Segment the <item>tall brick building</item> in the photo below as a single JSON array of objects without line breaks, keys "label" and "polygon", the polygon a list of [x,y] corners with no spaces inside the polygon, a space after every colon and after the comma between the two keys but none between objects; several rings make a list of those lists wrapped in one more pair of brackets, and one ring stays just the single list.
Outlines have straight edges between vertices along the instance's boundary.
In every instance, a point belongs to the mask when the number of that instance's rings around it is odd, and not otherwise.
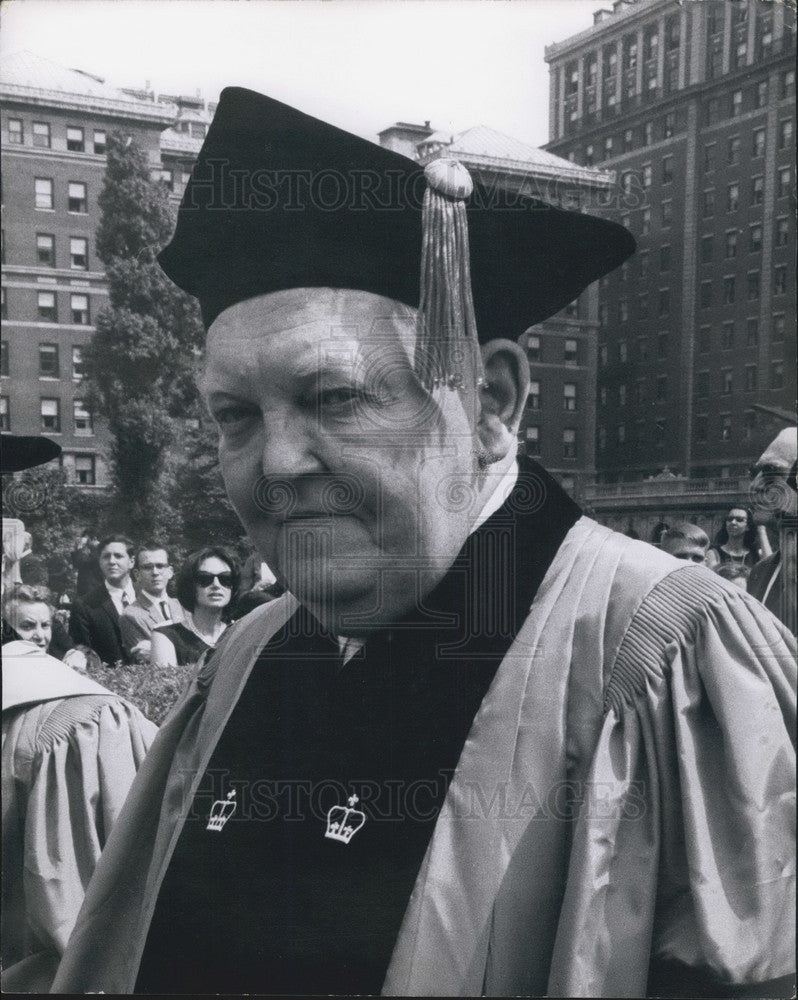
[{"label": "tall brick building", "polygon": [[706,0],[681,4],[675,0],[617,0],[611,10],[599,10],[590,29],[545,49],[551,77],[549,150],[578,164],[613,168],[620,178],[617,198],[609,211],[635,234],[639,248],[632,260],[600,283],[596,462],[599,483],[631,482],[669,470],[694,479],[741,477],[779,428],[754,403],[794,410],[796,396],[795,193],[795,13],[788,4],[749,0]]},{"label": "tall brick building", "polygon": [[3,191],[2,258],[2,312],[3,322],[0,415],[3,429],[25,434],[44,433],[63,445],[62,463],[68,479],[83,486],[101,485],[106,479],[103,426],[88,412],[81,394],[82,350],[93,332],[93,319],[107,298],[103,268],[96,256],[94,236],[99,216],[97,201],[105,173],[105,138],[112,129],[121,128],[145,151],[155,172],[160,168],[159,133],[175,120],[176,107],[136,99],[82,72],[67,69],[27,52],[5,59],[0,79]]}]

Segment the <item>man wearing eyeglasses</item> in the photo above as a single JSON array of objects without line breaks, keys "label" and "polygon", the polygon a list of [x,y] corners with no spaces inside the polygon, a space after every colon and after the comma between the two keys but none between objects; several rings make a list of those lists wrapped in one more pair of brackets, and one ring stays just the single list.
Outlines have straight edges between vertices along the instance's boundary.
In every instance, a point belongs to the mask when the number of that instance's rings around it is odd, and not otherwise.
[{"label": "man wearing eyeglasses", "polygon": [[782,430],[770,444],[751,471],[751,494],[755,519],[759,525],[774,527],[779,533],[779,549],[761,560],[752,570],[748,583],[748,592],[759,599],[795,633],[796,627],[795,551],[797,499],[796,488],[796,463],[798,456],[798,431],[795,426]]},{"label": "man wearing eyeglasses", "polygon": [[167,595],[167,585],[173,574],[168,551],[154,543],[148,543],[138,548],[135,557],[133,570],[137,586],[137,599],[127,607],[121,617],[121,628],[123,645],[130,662],[137,663],[146,663],[150,661],[152,632],[155,627],[168,623],[182,622],[184,618],[183,610],[178,600]]}]

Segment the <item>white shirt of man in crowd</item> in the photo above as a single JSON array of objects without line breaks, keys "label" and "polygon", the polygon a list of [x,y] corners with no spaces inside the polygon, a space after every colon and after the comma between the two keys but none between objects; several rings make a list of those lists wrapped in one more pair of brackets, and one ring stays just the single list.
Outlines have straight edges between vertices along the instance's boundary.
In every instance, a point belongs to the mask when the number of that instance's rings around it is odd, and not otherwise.
[{"label": "white shirt of man in crowd", "polygon": [[128,605],[135,601],[136,595],[131,576],[131,572],[133,565],[133,559],[122,542],[113,541],[106,544],[99,556],[100,569],[104,579],[104,585],[120,616]]},{"label": "white shirt of man in crowd", "polygon": [[138,587],[138,595],[121,617],[121,625],[123,644],[128,649],[133,662],[141,663],[149,661],[151,652],[150,638],[153,628],[160,624],[175,621],[183,621],[182,609],[178,601],[168,596],[167,587],[173,576],[173,571],[167,551],[162,548],[140,549],[134,558],[134,573]]}]

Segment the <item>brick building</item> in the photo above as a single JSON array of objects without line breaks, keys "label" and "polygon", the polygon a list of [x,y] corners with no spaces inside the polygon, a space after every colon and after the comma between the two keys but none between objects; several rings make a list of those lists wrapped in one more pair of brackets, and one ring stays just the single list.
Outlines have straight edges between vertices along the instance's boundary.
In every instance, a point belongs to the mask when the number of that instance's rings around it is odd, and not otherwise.
[{"label": "brick building", "polygon": [[622,182],[611,215],[629,227],[639,244],[635,257],[600,283],[596,460],[599,484],[640,481],[666,468],[691,479],[740,478],[781,426],[757,410],[754,403],[795,409],[795,12],[788,4],[743,0],[709,0],[685,4],[672,0],[617,0],[611,10],[599,10],[590,29],[545,49],[551,73],[549,150],[578,164],[613,168]]},{"label": "brick building", "polygon": [[160,168],[159,133],[175,120],[176,108],[135,99],[82,72],[67,69],[25,51],[5,59],[0,80],[3,188],[2,260],[2,374],[0,392],[0,414],[3,429],[25,434],[45,433],[63,446],[62,461],[68,480],[85,486],[103,485],[106,478],[103,426],[88,411],[81,395],[82,349],[93,333],[93,320],[107,296],[103,268],[95,253],[94,233],[99,217],[97,202],[105,171],[105,139],[111,129],[123,128],[147,154],[154,171]]},{"label": "brick building", "polygon": [[[556,475],[567,490],[580,497],[595,474],[595,378],[597,351],[598,288],[594,284],[563,312],[529,329],[519,338],[530,359],[532,385],[519,435],[523,449]],[[563,207],[592,209],[593,204],[606,202],[616,183],[614,171],[576,164],[480,124],[457,134],[431,130],[427,121],[423,126],[400,122],[379,133],[381,144],[407,155],[424,165],[440,156],[452,156],[466,166],[473,177],[489,189],[529,195]],[[512,332],[496,330],[493,335],[500,337]]]}]

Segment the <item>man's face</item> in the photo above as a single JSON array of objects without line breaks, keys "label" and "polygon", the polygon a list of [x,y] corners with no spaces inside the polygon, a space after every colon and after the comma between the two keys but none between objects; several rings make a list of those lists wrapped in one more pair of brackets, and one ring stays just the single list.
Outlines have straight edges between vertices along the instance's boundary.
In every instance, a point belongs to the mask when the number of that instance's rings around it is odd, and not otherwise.
[{"label": "man's face", "polygon": [[367,293],[346,290],[298,289],[259,297],[234,305],[219,316],[209,330],[202,391],[220,430],[220,463],[229,498],[264,559],[287,587],[339,634],[363,634],[398,617],[433,586],[449,567],[466,538],[477,508],[450,500],[459,488],[477,490],[474,434],[460,392],[444,388],[428,394],[413,373],[414,313],[406,307]]},{"label": "man's face", "polygon": [[767,525],[775,521],[776,517],[782,513],[794,516],[796,512],[796,491],[788,482],[788,477],[794,467],[798,450],[796,428],[787,428],[780,432],[763,453],[752,470],[752,476],[750,492],[755,519],[759,524]]},{"label": "man's face", "polygon": [[111,542],[104,547],[99,556],[100,569],[105,580],[113,586],[121,586],[126,582],[133,564],[132,559],[123,543]]},{"label": "man's face", "polygon": [[706,547],[699,543],[688,539],[680,538],[674,539],[665,539],[661,544],[662,550],[667,552],[677,558],[698,563],[704,563],[705,557]]},{"label": "man's face", "polygon": [[173,574],[166,551],[161,549],[140,551],[136,558],[136,567],[139,584],[146,593],[159,597],[165,593],[167,585]]},{"label": "man's face", "polygon": [[32,603],[16,601],[11,604],[10,623],[20,638],[31,642],[38,646],[43,652],[47,652],[52,636],[52,614],[49,607],[45,603],[39,602]]}]

